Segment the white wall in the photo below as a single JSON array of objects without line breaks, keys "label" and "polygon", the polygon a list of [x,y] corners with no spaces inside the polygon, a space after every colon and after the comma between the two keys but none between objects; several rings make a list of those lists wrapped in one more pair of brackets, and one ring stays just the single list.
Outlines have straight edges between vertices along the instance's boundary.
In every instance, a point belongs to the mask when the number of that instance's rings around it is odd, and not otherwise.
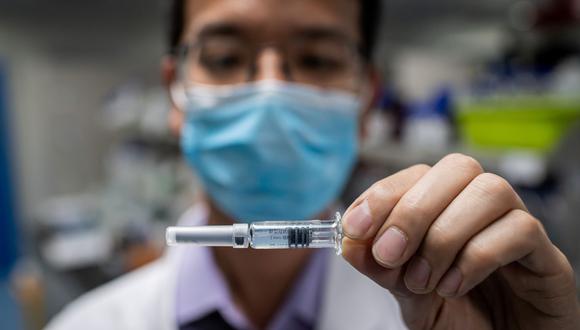
[{"label": "white wall", "polygon": [[45,16],[37,12],[28,14],[22,11],[10,16],[0,13],[0,56],[7,65],[9,80],[9,107],[11,111],[13,138],[15,146],[17,180],[22,212],[25,219],[29,218],[35,207],[45,199],[58,194],[73,194],[84,191],[96,185],[102,178],[102,160],[110,139],[100,124],[100,111],[107,94],[116,86],[131,79],[153,83],[157,81],[159,59],[163,50],[162,13],[153,11],[138,18],[116,12],[113,20],[108,17],[110,10],[103,10],[84,17],[64,12],[58,16]]}]

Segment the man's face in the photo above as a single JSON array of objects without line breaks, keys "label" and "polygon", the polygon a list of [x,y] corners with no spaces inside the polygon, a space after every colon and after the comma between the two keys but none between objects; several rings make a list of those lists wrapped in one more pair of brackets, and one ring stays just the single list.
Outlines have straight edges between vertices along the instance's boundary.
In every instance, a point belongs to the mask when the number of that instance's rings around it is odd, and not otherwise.
[{"label": "man's face", "polygon": [[[180,43],[190,47],[174,69],[173,82],[224,85],[241,83],[253,80],[269,79],[288,80],[320,87],[338,89],[368,95],[369,76],[356,49],[360,43],[359,14],[359,1],[345,0],[186,0],[184,29]],[[183,118],[179,111],[173,111],[171,120],[173,128],[178,132]]]}]

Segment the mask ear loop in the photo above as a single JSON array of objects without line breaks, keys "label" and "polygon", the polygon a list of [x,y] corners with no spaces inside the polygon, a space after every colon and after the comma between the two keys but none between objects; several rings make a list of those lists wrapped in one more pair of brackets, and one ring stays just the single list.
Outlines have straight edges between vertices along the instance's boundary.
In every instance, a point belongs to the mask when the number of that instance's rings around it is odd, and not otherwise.
[{"label": "mask ear loop", "polygon": [[355,77],[353,83],[353,88],[354,92],[360,100],[368,100],[372,95],[372,89],[369,85],[367,77],[369,68],[369,66],[363,58],[359,50],[355,49],[351,49],[351,53],[352,59],[356,64],[355,70]]},{"label": "mask ear loop", "polygon": [[173,83],[172,85],[171,83],[170,91],[171,97],[177,109],[182,112],[185,112],[184,107],[186,105],[187,101],[187,97],[185,87],[182,83]]},{"label": "mask ear loop", "polygon": [[184,62],[185,52],[189,51],[192,46],[187,46],[187,48],[182,48],[180,53],[177,59],[177,79],[171,84],[169,92],[173,102],[175,106],[179,111],[184,113],[188,98],[187,93],[187,88],[184,77],[184,73],[185,69],[184,67],[185,63]]},{"label": "mask ear loop", "polygon": [[[354,82],[354,87],[355,93],[365,106],[367,102],[371,102],[370,99],[372,98],[373,90],[368,81],[367,74],[368,67],[361,62],[363,61],[359,59],[357,66],[357,77]],[[359,109],[359,115],[362,115],[362,109]]]}]

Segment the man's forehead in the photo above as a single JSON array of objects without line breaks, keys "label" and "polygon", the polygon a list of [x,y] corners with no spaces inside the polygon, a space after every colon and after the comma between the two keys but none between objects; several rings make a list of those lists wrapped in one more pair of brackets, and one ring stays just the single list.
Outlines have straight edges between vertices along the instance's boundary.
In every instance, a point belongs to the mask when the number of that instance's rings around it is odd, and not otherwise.
[{"label": "man's forehead", "polygon": [[220,0],[188,0],[185,9],[185,24],[184,39],[194,39],[205,30],[221,26],[239,29],[254,36],[275,39],[303,30],[315,30],[333,32],[343,35],[354,41],[359,41],[359,2],[354,0]]}]

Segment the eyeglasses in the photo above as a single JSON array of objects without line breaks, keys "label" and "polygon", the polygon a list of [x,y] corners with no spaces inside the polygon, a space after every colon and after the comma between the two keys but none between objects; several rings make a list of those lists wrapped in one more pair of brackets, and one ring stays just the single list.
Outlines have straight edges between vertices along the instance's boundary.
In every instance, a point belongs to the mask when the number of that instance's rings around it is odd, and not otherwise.
[{"label": "eyeglasses", "polygon": [[184,84],[193,84],[198,83],[214,85],[243,83],[255,79],[258,71],[258,65],[257,60],[262,50],[268,48],[275,49],[282,57],[281,70],[288,80],[296,82],[326,87],[348,88],[355,84],[360,75],[363,61],[357,48],[352,44],[340,38],[308,39],[290,39],[283,43],[266,45],[249,42],[237,37],[226,36],[205,39],[198,42],[182,46],[177,49],[180,66],[180,78]]}]

